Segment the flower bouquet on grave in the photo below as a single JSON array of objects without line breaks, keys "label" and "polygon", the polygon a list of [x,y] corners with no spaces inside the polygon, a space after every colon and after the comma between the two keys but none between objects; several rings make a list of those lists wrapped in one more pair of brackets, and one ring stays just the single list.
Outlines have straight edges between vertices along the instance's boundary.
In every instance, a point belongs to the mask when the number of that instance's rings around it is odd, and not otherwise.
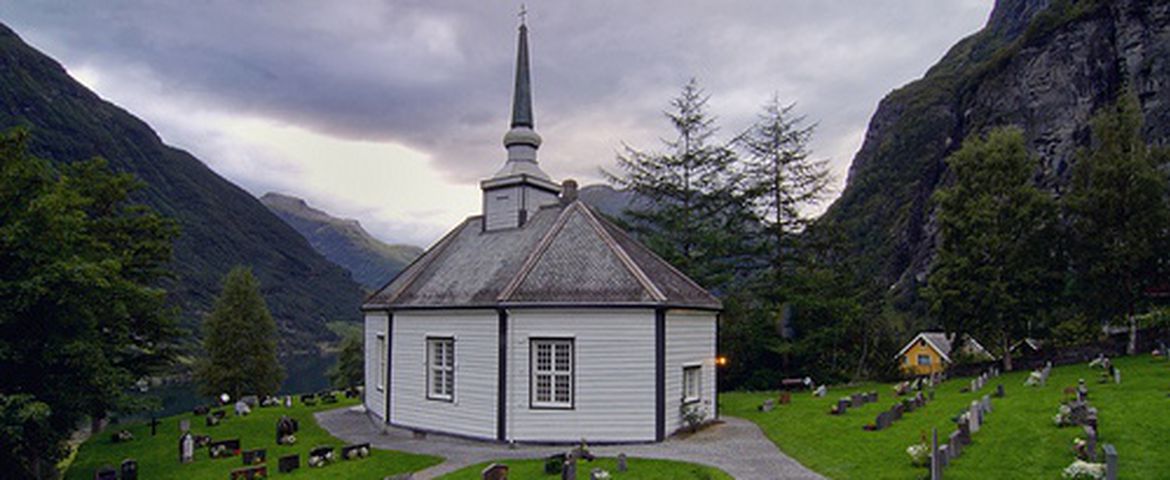
[{"label": "flower bouquet on grave", "polygon": [[1058,409],[1058,413],[1054,415],[1053,420],[1054,424],[1058,427],[1063,427],[1073,425],[1071,417],[1072,411],[1070,407],[1065,404],[1061,404]]},{"label": "flower bouquet on grave", "polygon": [[1106,465],[1099,463],[1092,463],[1077,459],[1062,471],[1062,478],[1070,480],[1101,480],[1105,478],[1106,474]]},{"label": "flower bouquet on grave", "polygon": [[590,475],[591,480],[607,480],[611,478],[609,472],[599,468],[594,468],[591,472],[591,477]]},{"label": "flower bouquet on grave", "polygon": [[1073,439],[1072,449],[1074,454],[1078,459],[1083,460],[1089,460],[1088,442],[1081,438],[1077,437]]},{"label": "flower bouquet on grave", "polygon": [[926,443],[911,444],[906,450],[907,453],[910,457],[912,465],[916,467],[927,467],[930,463],[930,448]]}]

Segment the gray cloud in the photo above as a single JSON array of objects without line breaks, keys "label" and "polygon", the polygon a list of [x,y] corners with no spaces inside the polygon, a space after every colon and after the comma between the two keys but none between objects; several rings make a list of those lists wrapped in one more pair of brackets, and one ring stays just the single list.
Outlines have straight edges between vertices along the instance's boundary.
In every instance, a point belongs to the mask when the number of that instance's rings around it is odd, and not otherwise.
[{"label": "gray cloud", "polygon": [[[82,5],[70,0],[9,0],[0,6],[0,17],[35,44],[69,65],[86,66],[116,79],[128,70],[144,71],[186,101],[220,106],[225,111],[276,119],[341,138],[400,142],[433,155],[444,174],[457,181],[473,181],[494,170],[504,155],[499,143],[507,122],[515,47],[516,14],[513,4],[472,0],[446,1],[177,1],[123,0]],[[990,11],[992,0],[750,0],[734,2],[601,0],[588,2],[535,2],[529,7],[538,130],[546,139],[541,158],[553,176],[595,178],[599,167],[609,165],[621,141],[648,149],[669,132],[660,112],[687,79],[696,76],[712,96],[711,105],[728,135],[746,126],[774,91],[820,125],[814,148],[843,174],[877,101],[889,91],[919,76],[956,41],[980,28]]]}]

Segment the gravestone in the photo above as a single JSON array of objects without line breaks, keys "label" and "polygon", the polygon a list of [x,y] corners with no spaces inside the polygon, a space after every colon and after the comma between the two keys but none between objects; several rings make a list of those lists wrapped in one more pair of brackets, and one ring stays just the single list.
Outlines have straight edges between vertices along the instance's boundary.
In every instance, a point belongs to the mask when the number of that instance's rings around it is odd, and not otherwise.
[{"label": "gravestone", "polygon": [[194,435],[195,449],[207,447],[211,443],[212,439],[211,435]]},{"label": "gravestone", "polygon": [[938,449],[940,462],[942,469],[945,469],[949,464],[950,458],[949,446],[945,444],[940,445]]},{"label": "gravestone", "polygon": [[775,402],[771,399],[766,399],[759,408],[759,411],[766,412],[771,412],[774,408]]},{"label": "gravestone", "polygon": [[321,446],[315,448],[310,451],[308,459],[308,463],[310,467],[318,467],[326,465],[333,460],[333,453],[334,447],[330,446]]},{"label": "gravestone", "polygon": [[971,437],[972,431],[970,425],[971,421],[968,414],[963,414],[960,418],[958,425],[960,435],[959,438],[962,445],[967,445],[971,443]]},{"label": "gravestone", "polygon": [[592,468],[590,475],[590,480],[606,480],[610,478],[609,474],[604,470],[600,468]]},{"label": "gravestone", "polygon": [[288,473],[300,468],[299,454],[289,455],[280,457],[278,461],[278,471],[281,473]]},{"label": "gravestone", "polygon": [[617,458],[617,470],[619,473],[623,473],[627,472],[628,468],[627,459],[626,454],[620,453]]},{"label": "gravestone", "polygon": [[327,393],[327,394],[320,396],[322,403],[328,404],[337,403],[338,399],[334,393]]},{"label": "gravestone", "polygon": [[195,443],[194,436],[189,432],[184,432],[179,439],[179,461],[184,464],[191,463],[194,458]]},{"label": "gravestone", "polygon": [[977,383],[975,380],[971,380],[969,387],[969,391],[973,392],[977,391]]},{"label": "gravestone", "polygon": [[958,458],[961,453],[962,442],[961,439],[961,433],[957,430],[951,433],[948,437],[948,454],[951,460],[952,459]]},{"label": "gravestone", "polygon": [[814,390],[813,395],[817,397],[824,397],[827,393],[827,388],[825,385],[821,385]]},{"label": "gravestone", "polygon": [[972,434],[979,432],[981,422],[980,415],[981,408],[978,401],[973,400],[969,409],[968,417],[970,429]]},{"label": "gravestone", "polygon": [[254,465],[266,463],[266,449],[256,449],[252,450],[247,450],[242,452],[242,460],[244,465]]},{"label": "gravestone", "polygon": [[317,401],[315,394],[303,394],[300,399],[302,404],[307,406],[311,406],[316,405]]},{"label": "gravestone", "polygon": [[351,460],[365,458],[369,456],[370,452],[370,443],[362,443],[360,444],[355,444],[342,447],[341,455],[344,460]]},{"label": "gravestone", "polygon": [[95,480],[118,480],[118,473],[113,467],[109,466],[103,466],[98,468],[95,472],[94,477]]},{"label": "gravestone", "polygon": [[893,417],[892,420],[896,421],[901,419],[905,408],[902,403],[897,403],[899,404],[895,404],[891,411]]},{"label": "gravestone", "polygon": [[1095,428],[1087,425],[1083,427],[1085,435],[1087,460],[1090,462],[1096,462],[1097,456],[1097,433]]},{"label": "gravestone", "polygon": [[992,407],[989,395],[984,395],[981,400],[982,404],[982,413],[988,413],[992,412]]},{"label": "gravestone", "polygon": [[233,470],[230,473],[230,480],[256,480],[268,478],[267,467],[263,465],[258,466],[246,467]]},{"label": "gravestone", "polygon": [[576,480],[577,478],[576,474],[577,466],[577,462],[573,459],[570,458],[564,462],[562,469],[561,476],[561,480]]},{"label": "gravestone", "polygon": [[883,411],[877,415],[875,422],[875,429],[879,431],[885,429],[889,427],[891,423],[891,415],[888,411]]},{"label": "gravestone", "polygon": [[481,476],[482,480],[508,480],[508,466],[494,463],[488,466],[481,471]]},{"label": "gravestone", "polygon": [[138,466],[137,461],[133,459],[125,459],[120,466],[120,476],[121,480],[137,480]]},{"label": "gravestone", "polygon": [[834,413],[840,415],[847,413],[849,400],[843,398],[838,400]]},{"label": "gravestone", "polygon": [[1121,372],[1119,368],[1114,368],[1113,374],[1115,383],[1117,384],[1121,384]]},{"label": "gravestone", "polygon": [[240,401],[246,404],[249,408],[254,408],[258,407],[260,402],[258,396],[254,395],[248,395],[240,397]]},{"label": "gravestone", "polygon": [[870,393],[870,401],[875,403],[879,401],[879,394],[877,391],[873,391],[871,392]]},{"label": "gravestone", "polygon": [[247,403],[242,400],[238,400],[234,405],[234,412],[236,416],[245,416],[251,413],[251,407]]},{"label": "gravestone", "polygon": [[295,443],[295,437],[294,435],[298,429],[297,421],[287,416],[283,416],[277,421],[276,428],[276,441],[278,445],[286,445]]},{"label": "gravestone", "polygon": [[211,442],[208,446],[210,458],[223,458],[238,455],[240,451],[240,441],[238,438]]},{"label": "gravestone", "polygon": [[190,420],[188,419],[181,419],[179,423],[179,429],[181,433],[185,433],[190,431]]},{"label": "gravestone", "polygon": [[942,477],[941,464],[939,457],[939,450],[937,430],[932,428],[931,448],[930,456],[931,480],[941,480]]},{"label": "gravestone", "polygon": [[1117,480],[1118,466],[1118,456],[1114,445],[1110,444],[1105,444],[1103,448],[1105,457],[1106,471],[1106,480]]},{"label": "gravestone", "polygon": [[205,416],[210,412],[210,408],[206,405],[198,405],[193,408],[193,416]]},{"label": "gravestone", "polygon": [[851,405],[850,406],[854,408],[858,408],[864,404],[863,396],[859,393],[855,393],[851,395],[850,400]]},{"label": "gravestone", "polygon": [[220,424],[220,419],[213,415],[208,415],[205,419],[205,426],[210,427],[216,426]]},{"label": "gravestone", "polygon": [[293,404],[293,397],[290,395],[286,395],[284,398],[284,404],[285,408],[291,408]]},{"label": "gravestone", "polygon": [[995,396],[998,398],[1002,398],[1005,396],[1005,392],[1004,385],[1002,384],[998,384],[996,389]]},{"label": "gravestone", "polygon": [[157,427],[162,423],[152,415],[150,422],[148,423],[151,428],[151,436],[156,436],[157,432]]}]

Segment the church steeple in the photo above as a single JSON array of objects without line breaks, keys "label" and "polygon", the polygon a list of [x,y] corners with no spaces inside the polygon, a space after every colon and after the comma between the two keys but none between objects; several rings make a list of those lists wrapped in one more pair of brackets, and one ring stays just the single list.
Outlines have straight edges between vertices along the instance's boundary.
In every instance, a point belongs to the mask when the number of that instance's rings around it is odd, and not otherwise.
[{"label": "church steeple", "polygon": [[523,19],[525,11],[521,10],[522,23],[519,28],[514,87],[510,128],[503,138],[503,144],[507,151],[507,158],[502,168],[491,178],[481,182],[484,198],[484,230],[491,230],[523,226],[529,214],[543,205],[556,203],[560,188],[538,165],[537,152],[542,142],[540,135],[536,133],[532,104],[532,92],[530,74],[528,40],[528,29]]}]

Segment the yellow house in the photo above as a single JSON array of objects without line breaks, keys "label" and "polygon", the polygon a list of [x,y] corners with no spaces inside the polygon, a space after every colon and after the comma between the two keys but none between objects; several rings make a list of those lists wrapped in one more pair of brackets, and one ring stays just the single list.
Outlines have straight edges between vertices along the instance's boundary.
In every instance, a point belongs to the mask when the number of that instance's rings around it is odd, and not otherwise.
[{"label": "yellow house", "polygon": [[[901,368],[904,373],[915,376],[921,376],[944,371],[948,365],[952,363],[951,355],[953,335],[949,336],[942,332],[921,332],[902,348],[897,355],[901,360]],[[965,337],[965,341],[961,348],[963,352],[989,359],[994,358],[973,338]]]}]

